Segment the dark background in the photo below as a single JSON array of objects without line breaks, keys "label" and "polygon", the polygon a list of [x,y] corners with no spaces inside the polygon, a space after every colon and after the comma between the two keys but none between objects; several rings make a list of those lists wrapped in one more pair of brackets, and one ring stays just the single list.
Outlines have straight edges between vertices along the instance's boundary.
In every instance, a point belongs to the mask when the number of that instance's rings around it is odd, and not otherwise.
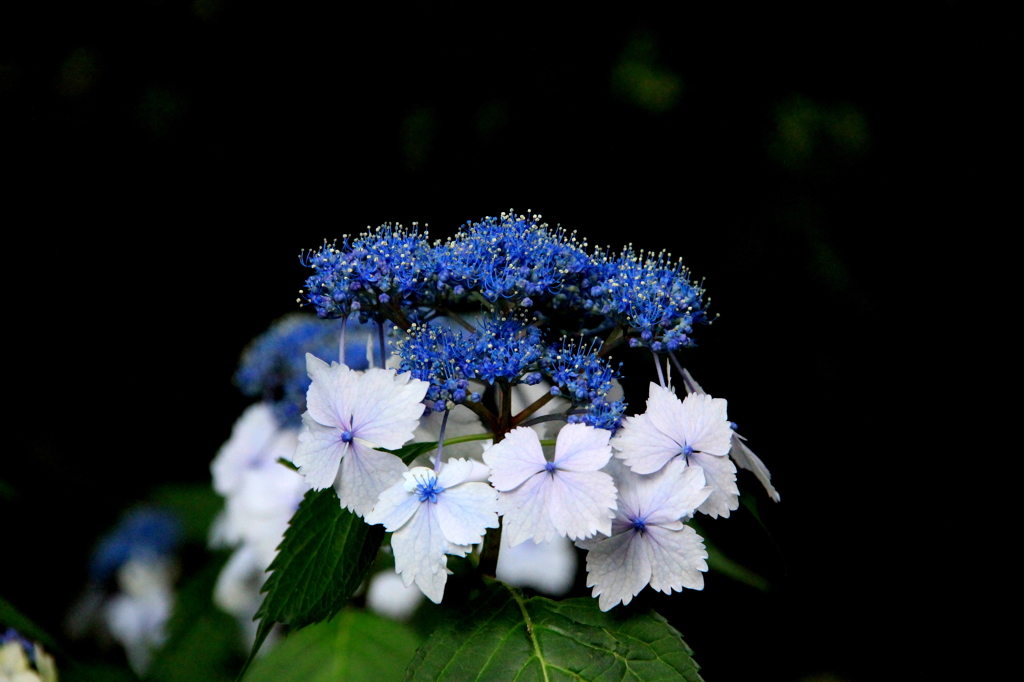
[{"label": "dark background", "polygon": [[[729,400],[730,415],[771,470],[783,502],[775,506],[747,476],[778,550],[745,510],[705,528],[722,549],[771,581],[767,594],[711,573],[704,591],[649,600],[683,632],[709,680],[890,677],[904,664],[920,671],[919,524],[926,511],[907,478],[916,348],[908,340],[922,313],[912,264],[931,258],[934,230],[956,212],[940,183],[946,167],[968,146],[956,127],[973,88],[966,60],[975,36],[970,15],[956,2],[898,14],[848,4],[697,13],[555,16],[548,10],[510,9],[498,20],[450,7],[356,15],[335,6],[201,0],[0,9],[0,120],[4,144],[8,337],[16,339],[9,390],[17,403],[0,474],[5,533],[2,592],[52,633],[83,584],[89,549],[124,509],[162,483],[208,481],[208,465],[246,403],[230,382],[240,350],[275,318],[291,310],[307,272],[296,259],[301,250],[384,221],[427,224],[437,238],[486,215],[531,209],[598,245],[672,251],[703,279],[720,319],[694,333],[700,347],[683,353],[684,362],[709,392]],[[653,372],[648,358],[623,354],[637,412]],[[877,652],[894,658],[880,670]]]}]

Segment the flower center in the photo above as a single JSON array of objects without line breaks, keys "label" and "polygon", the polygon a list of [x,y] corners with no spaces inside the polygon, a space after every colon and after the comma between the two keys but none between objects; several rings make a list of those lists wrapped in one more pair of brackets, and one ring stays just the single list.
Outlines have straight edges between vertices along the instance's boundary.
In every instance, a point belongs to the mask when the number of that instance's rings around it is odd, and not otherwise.
[{"label": "flower center", "polygon": [[348,443],[352,441],[353,437],[352,431],[347,430],[342,432],[341,438],[342,442]]},{"label": "flower center", "polygon": [[688,457],[690,455],[694,452],[693,448],[689,445],[685,445],[681,453],[684,457]]},{"label": "flower center", "polygon": [[555,464],[552,462],[546,462],[545,467],[544,467],[546,471],[553,474],[555,472],[556,468]]},{"label": "flower center", "polygon": [[404,485],[405,490],[417,496],[419,502],[424,502],[428,501],[436,504],[438,495],[446,490],[438,484],[436,475],[434,471],[425,467],[415,467],[409,472],[405,473],[406,481]]},{"label": "flower center", "polygon": [[646,524],[643,518],[636,518],[633,522],[632,527],[636,532],[643,533],[646,528]]}]

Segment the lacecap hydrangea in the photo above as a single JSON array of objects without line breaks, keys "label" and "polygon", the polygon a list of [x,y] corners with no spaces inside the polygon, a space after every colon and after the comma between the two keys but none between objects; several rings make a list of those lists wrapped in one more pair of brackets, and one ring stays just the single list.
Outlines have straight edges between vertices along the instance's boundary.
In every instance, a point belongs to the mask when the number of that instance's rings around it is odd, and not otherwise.
[{"label": "lacecap hydrangea", "polygon": [[[348,342],[339,340],[323,354],[311,353],[304,362],[310,380],[296,461],[310,488],[335,487],[342,505],[391,532],[396,567],[406,585],[417,584],[430,599],[441,602],[448,573],[446,555],[476,555],[480,572],[494,575],[499,547],[567,538],[590,551],[588,583],[603,610],[628,602],[647,585],[664,592],[702,588],[707,555],[700,537],[686,523],[696,512],[724,516],[737,507],[736,466],[753,469],[776,500],[765,466],[735,437],[725,401],[684,384],[691,394],[680,400],[671,384],[670,360],[688,378],[675,353],[694,346],[695,329],[711,320],[704,288],[672,254],[638,251],[631,244],[617,251],[590,248],[586,241],[529,213],[505,214],[466,224],[450,239],[430,241],[428,231],[388,224],[302,254],[302,262],[313,270],[298,298],[324,319],[354,319],[378,326],[379,367],[358,375],[348,361]],[[652,353],[657,373],[645,412],[630,416],[617,388],[626,375],[609,354],[623,344]],[[392,451],[408,443],[421,420],[441,424],[430,458],[406,462]],[[482,440],[477,458],[446,458],[445,445]],[[458,408],[474,418],[458,417],[459,435],[445,440],[449,414]],[[512,408],[522,387],[543,388],[529,404]],[[397,364],[387,362],[386,343],[396,350]],[[331,331],[344,340],[346,322]],[[504,517],[504,541],[498,518]]]}]

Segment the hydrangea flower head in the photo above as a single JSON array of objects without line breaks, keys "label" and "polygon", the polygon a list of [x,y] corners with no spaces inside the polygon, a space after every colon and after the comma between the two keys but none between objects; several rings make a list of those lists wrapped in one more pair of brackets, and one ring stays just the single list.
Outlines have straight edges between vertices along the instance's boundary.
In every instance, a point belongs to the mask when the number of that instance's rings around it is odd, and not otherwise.
[{"label": "hydrangea flower head", "polygon": [[699,590],[703,588],[703,572],[707,571],[707,554],[700,538],[693,529],[683,524],[682,519],[692,514],[712,491],[705,485],[703,470],[698,467],[688,467],[683,460],[672,460],[661,472],[651,476],[639,476],[614,460],[609,464],[619,491],[618,507],[608,537],[600,536],[575,544],[589,550],[587,558],[588,587],[593,587],[593,596],[598,597],[601,610],[607,611],[620,602],[625,605],[647,585],[666,594],[686,588]]},{"label": "hydrangea flower head", "polygon": [[713,517],[728,517],[731,510],[738,508],[738,489],[736,485],[736,468],[727,456],[731,446],[732,430],[727,417],[727,400],[714,398],[706,394],[693,394],[680,401],[671,389],[651,383],[646,413],[624,419],[623,426],[611,442],[612,447],[619,451],[615,454],[637,474],[650,474],[660,470],[673,459],[678,458],[689,465],[701,467],[708,483],[714,490],[699,510]]},{"label": "hydrangea flower head", "polygon": [[599,532],[610,534],[616,491],[611,476],[599,470],[608,463],[612,453],[608,443],[610,432],[583,424],[568,424],[559,433],[553,462],[546,461],[537,433],[529,427],[519,427],[509,432],[502,441],[484,452],[484,461],[491,469],[490,479],[500,494],[500,510],[505,519],[503,532],[510,547],[532,538],[535,543],[550,542],[559,535],[573,540],[587,538]]},{"label": "hydrangea flower head", "polygon": [[378,502],[366,516],[367,523],[384,525],[387,531],[391,532],[396,571],[401,575],[405,586],[415,583],[427,597],[440,604],[448,575],[446,555],[465,556],[473,545],[480,542],[487,529],[498,527],[497,496],[493,488],[485,483],[467,481],[473,469],[473,463],[464,459],[454,459],[442,464],[438,472],[426,467],[416,467],[403,473],[399,481],[381,493]]},{"label": "hydrangea flower head", "polygon": [[362,517],[373,507],[378,495],[406,471],[405,465],[395,455],[373,449],[377,447],[397,449],[410,439],[423,411],[422,401],[429,384],[391,370],[372,369],[359,373],[342,364],[325,362],[307,353],[307,371],[312,381],[307,394],[307,412],[303,414],[303,428],[294,460],[310,488],[318,490],[334,485],[342,505]]}]

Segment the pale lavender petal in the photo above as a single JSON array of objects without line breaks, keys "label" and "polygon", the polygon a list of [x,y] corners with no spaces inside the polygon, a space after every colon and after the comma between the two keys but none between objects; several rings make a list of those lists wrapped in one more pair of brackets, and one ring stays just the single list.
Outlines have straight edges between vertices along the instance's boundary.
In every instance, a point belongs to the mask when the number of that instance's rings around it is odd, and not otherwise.
[{"label": "pale lavender petal", "polygon": [[349,444],[341,441],[340,432],[335,428],[321,425],[306,413],[303,416],[303,429],[299,436],[299,441],[293,461],[311,489],[318,490],[328,487],[334,483],[339,469],[339,464],[349,451]]},{"label": "pale lavender petal", "polygon": [[264,403],[258,403],[247,408],[233,426],[230,438],[221,447],[211,465],[214,488],[220,495],[225,496],[237,489],[244,471],[253,463],[262,460],[268,444],[272,442],[278,429],[278,425],[270,407]]},{"label": "pale lavender petal", "polygon": [[554,461],[558,469],[568,471],[597,471],[606,465],[613,454],[609,445],[610,431],[578,423],[565,426],[559,433],[556,442]]},{"label": "pale lavender petal", "polygon": [[677,455],[691,440],[691,433],[684,419],[683,401],[670,389],[651,383],[649,389],[646,414],[655,428],[663,434],[670,438],[677,446]]},{"label": "pale lavender petal", "polygon": [[359,375],[345,365],[334,364],[330,365],[311,354],[306,353],[307,374],[312,381],[307,392],[307,410],[311,418],[325,426],[330,426],[345,430],[351,428],[351,414],[357,399],[354,394]]},{"label": "pale lavender petal", "polygon": [[688,394],[704,394],[706,393],[694,379],[687,369],[683,367],[682,376],[684,386]]},{"label": "pale lavender petal", "polygon": [[438,524],[445,538],[451,543],[457,545],[470,545],[480,543],[488,528],[498,528],[498,493],[489,484],[468,482],[448,488],[437,496],[436,513]]},{"label": "pale lavender petal", "polygon": [[724,456],[720,457],[702,453],[695,453],[689,457],[690,466],[698,466],[703,469],[707,485],[713,489],[706,501],[698,507],[698,511],[707,514],[713,518],[720,516],[728,518],[731,510],[737,509],[739,505],[739,492],[736,482],[736,467],[729,458]]},{"label": "pale lavender petal", "polygon": [[468,479],[475,469],[473,461],[465,459],[450,459],[443,464],[437,478],[438,485],[447,490],[462,483]]},{"label": "pale lavender petal", "polygon": [[399,457],[389,453],[374,450],[357,441],[353,441],[347,455],[343,460],[335,484],[335,489],[342,506],[361,516],[365,516],[375,505],[380,494],[400,480],[407,469]]},{"label": "pale lavender petal", "polygon": [[682,445],[658,429],[646,413],[632,417],[628,417],[623,420],[623,425],[609,444],[618,451],[614,454],[637,474],[648,474],[660,470],[665,464],[682,451]]},{"label": "pale lavender petal", "polygon": [[700,466],[688,466],[682,458],[669,463],[662,471],[652,476],[651,484],[645,491],[647,498],[642,504],[644,508],[644,518],[646,523],[664,525],[673,523],[686,516],[692,516],[695,510],[709,497],[713,489],[705,484],[705,472]]},{"label": "pale lavender petal", "polygon": [[638,533],[629,531],[600,542],[589,551],[587,557],[587,567],[588,573],[587,586],[593,588],[592,596],[599,597],[599,606],[602,611],[607,611],[619,603],[626,605],[649,583],[652,569],[642,536]]},{"label": "pale lavender petal", "polygon": [[507,433],[502,441],[492,446],[483,453],[484,462],[491,468],[490,481],[498,491],[510,491],[538,472],[544,470],[546,463],[540,441],[535,431],[528,427],[519,427]]},{"label": "pale lavender petal", "polygon": [[535,543],[551,541],[557,534],[547,511],[548,497],[548,489],[552,476],[545,471],[534,475],[512,491],[500,493],[498,511],[504,518],[503,534],[509,547],[514,546],[532,537]]},{"label": "pale lavender petal", "polygon": [[360,376],[353,407],[352,429],[355,436],[385,449],[397,449],[410,440],[423,412],[422,401],[429,386],[427,382],[411,379],[409,373],[397,374],[394,370],[368,369]]},{"label": "pale lavender petal", "polygon": [[726,455],[731,447],[731,439],[733,432],[727,417],[727,400],[717,399],[705,394],[694,394],[686,397],[682,405],[682,417],[686,433],[686,444],[695,450],[716,455]]},{"label": "pale lavender petal", "polygon": [[733,433],[731,444],[732,448],[728,454],[738,467],[744,469],[752,471],[765,488],[768,494],[775,502],[779,502],[781,498],[779,494],[770,482],[771,475],[764,463],[743,443],[743,439],[739,434]]},{"label": "pale lavender petal", "polygon": [[[606,473],[597,471],[583,472],[556,471],[548,485],[548,513],[552,524],[558,533],[572,540],[580,539],[591,536],[599,532],[607,535],[611,534],[611,523],[616,505],[616,489],[611,476]],[[540,476],[550,476],[545,473]]]},{"label": "pale lavender petal", "polygon": [[366,523],[372,525],[382,524],[388,532],[394,532],[401,528],[413,515],[422,503],[419,500],[417,495],[409,492],[405,489],[405,482],[403,478],[382,492],[381,492],[375,505],[364,517]]},{"label": "pale lavender petal", "polygon": [[565,538],[555,538],[553,542],[536,544],[532,543],[523,543],[511,548],[503,545],[500,549],[496,570],[496,577],[503,582],[519,587],[529,587],[551,596],[562,596],[571,589],[576,574],[577,558],[571,542]]},{"label": "pale lavender petal", "polygon": [[448,544],[445,540],[433,516],[432,509],[435,505],[429,503],[421,504],[414,516],[397,531],[393,533],[391,542],[395,559],[395,569],[402,577],[404,585],[408,586],[415,582],[422,592],[435,603],[441,602],[447,577],[447,559],[445,551]]},{"label": "pale lavender petal", "polygon": [[708,568],[706,561],[708,555],[702,543],[702,539],[691,527],[683,526],[681,530],[669,530],[649,524],[643,534],[644,542],[651,565],[650,588],[669,594],[674,591],[680,591],[684,588],[699,590],[703,589],[704,581],[702,572],[706,572]]}]

